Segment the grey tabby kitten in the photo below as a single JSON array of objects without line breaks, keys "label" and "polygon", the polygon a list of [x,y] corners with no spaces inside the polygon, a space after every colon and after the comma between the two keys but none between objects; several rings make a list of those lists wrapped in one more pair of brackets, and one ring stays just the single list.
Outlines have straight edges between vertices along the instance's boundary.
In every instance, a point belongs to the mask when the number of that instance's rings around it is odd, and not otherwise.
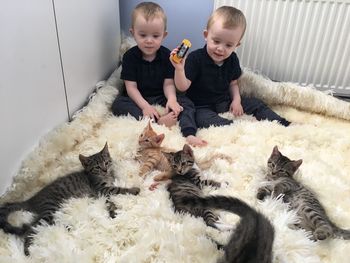
[{"label": "grey tabby kitten", "polygon": [[[27,201],[3,204],[0,208],[0,227],[6,232],[24,237],[24,251],[25,255],[29,255],[29,247],[32,243],[35,232],[34,228],[40,224],[42,220],[51,225],[54,223],[54,214],[68,198],[78,198],[86,196],[97,198],[101,195],[107,196],[118,194],[125,194],[129,193],[135,195],[139,193],[140,189],[136,187],[130,188],[123,188],[114,186],[113,184],[115,177],[112,165],[112,160],[109,153],[107,142],[103,149],[99,152],[88,157],[79,154],[79,158],[84,168],[84,170],[66,175],[57,179],[32,196]],[[12,226],[7,219],[9,214],[19,210],[24,210],[34,213],[34,220],[29,224],[24,224],[20,227]],[[107,207],[112,218],[114,216],[115,205],[107,199]]]},{"label": "grey tabby kitten", "polygon": [[272,194],[273,197],[277,197],[281,194],[283,194],[283,201],[290,204],[290,209],[295,210],[299,218],[300,222],[292,226],[294,229],[302,228],[312,233],[312,240],[324,240],[328,238],[339,238],[350,239],[350,231],[341,229],[331,222],[327,215],[325,210],[317,199],[315,194],[309,189],[298,182],[292,177],[302,163],[302,160],[291,160],[280,153],[276,145],[268,161],[268,170],[267,179],[272,182],[268,186],[260,188],[258,191],[257,198],[262,200],[266,196]]},{"label": "grey tabby kitten", "polygon": [[187,212],[197,217],[203,217],[203,218],[207,225],[222,230],[230,229],[233,228],[219,222],[218,223],[219,218],[210,209],[204,208],[194,208],[182,202],[183,198],[188,197],[202,197],[202,186],[209,186],[220,187],[222,183],[211,180],[201,180],[200,175],[200,171],[194,167],[194,155],[190,145],[185,144],[182,151],[174,152],[163,152],[164,156],[168,159],[172,169],[171,181],[167,188],[174,205],[175,211],[180,212]]},{"label": "grey tabby kitten", "polygon": [[238,198],[225,196],[209,196],[204,198],[194,197],[183,199],[184,204],[193,207],[205,209],[220,209],[232,212],[240,216],[241,218],[233,233],[232,233],[228,243],[224,247],[225,254],[223,258],[217,261],[223,263],[272,263],[272,250],[274,238],[274,228],[268,219],[263,215]]}]

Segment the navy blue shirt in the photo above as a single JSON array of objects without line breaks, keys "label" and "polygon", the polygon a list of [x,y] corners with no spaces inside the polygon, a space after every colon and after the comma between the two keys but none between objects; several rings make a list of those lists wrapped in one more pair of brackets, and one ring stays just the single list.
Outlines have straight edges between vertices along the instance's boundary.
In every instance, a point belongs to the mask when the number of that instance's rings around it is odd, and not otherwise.
[{"label": "navy blue shirt", "polygon": [[[163,86],[165,79],[172,79],[174,76],[174,69],[169,59],[170,54],[170,50],[162,46],[161,46],[157,52],[154,60],[150,62],[143,59],[141,50],[136,46],[135,46],[130,49],[124,54],[122,64],[121,79],[131,81],[137,82],[137,87],[143,97],[148,97],[155,96],[164,95]],[[123,95],[127,96],[126,89]]]},{"label": "navy blue shirt", "polygon": [[224,62],[221,66],[215,64],[208,54],[205,46],[192,52],[191,52],[186,60],[185,67],[185,71],[186,77],[192,82],[186,94],[193,102],[197,106],[209,105],[222,102],[228,99],[230,95],[229,85],[231,81],[239,78],[242,73],[237,55],[233,52]]}]

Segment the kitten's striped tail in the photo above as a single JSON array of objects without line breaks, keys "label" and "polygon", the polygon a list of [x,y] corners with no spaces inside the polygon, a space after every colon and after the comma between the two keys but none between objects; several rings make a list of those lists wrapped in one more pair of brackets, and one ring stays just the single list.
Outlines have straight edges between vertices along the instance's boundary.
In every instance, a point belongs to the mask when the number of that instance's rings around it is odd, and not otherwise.
[{"label": "kitten's striped tail", "polygon": [[184,198],[183,201],[185,204],[193,207],[197,207],[213,209],[220,209],[232,212],[240,216],[241,219],[230,239],[228,244],[225,245],[225,260],[222,262],[251,262],[268,263],[272,262],[272,248],[274,237],[274,229],[270,221],[262,214],[258,212],[243,201],[237,198],[225,196],[209,196],[204,198],[196,197],[189,198]]},{"label": "kitten's striped tail", "polygon": [[233,197],[216,195],[217,196],[208,196],[204,198],[196,197],[185,197],[181,200],[185,205],[189,205],[194,207],[211,208],[216,209],[220,209],[232,212],[242,217],[249,215],[257,216],[257,212],[247,204],[243,201],[237,198]]},{"label": "kitten's striped tail", "polygon": [[1,207],[0,208],[0,228],[6,233],[14,234],[18,235],[22,235],[28,230],[29,226],[25,224],[20,227],[17,227],[10,224],[7,219],[9,214],[15,211],[17,211],[24,208],[24,203],[20,202],[21,203],[9,203],[5,204]]}]

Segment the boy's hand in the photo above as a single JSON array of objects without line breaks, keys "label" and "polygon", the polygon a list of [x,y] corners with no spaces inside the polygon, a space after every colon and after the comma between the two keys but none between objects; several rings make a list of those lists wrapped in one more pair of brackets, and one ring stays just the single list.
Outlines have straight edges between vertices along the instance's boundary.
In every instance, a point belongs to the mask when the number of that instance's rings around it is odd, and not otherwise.
[{"label": "boy's hand", "polygon": [[183,112],[183,107],[179,105],[177,101],[175,100],[168,100],[166,104],[166,111],[168,112],[173,111],[175,114],[177,118],[178,116],[181,112],[182,110]]},{"label": "boy's hand", "polygon": [[159,114],[155,108],[156,107],[154,107],[150,105],[146,106],[146,107],[142,109],[143,115],[145,117],[149,117],[155,120],[159,119]]},{"label": "boy's hand", "polygon": [[235,117],[243,115],[244,111],[243,112],[243,108],[240,101],[238,100],[233,100],[230,106],[230,112],[234,114]]},{"label": "boy's hand", "polygon": [[187,55],[182,59],[180,63],[176,63],[172,60],[172,56],[176,54],[178,52],[179,48],[179,46],[177,47],[173,50],[172,51],[170,54],[170,55],[169,59],[173,66],[174,66],[175,70],[184,70],[185,61],[187,57]]}]

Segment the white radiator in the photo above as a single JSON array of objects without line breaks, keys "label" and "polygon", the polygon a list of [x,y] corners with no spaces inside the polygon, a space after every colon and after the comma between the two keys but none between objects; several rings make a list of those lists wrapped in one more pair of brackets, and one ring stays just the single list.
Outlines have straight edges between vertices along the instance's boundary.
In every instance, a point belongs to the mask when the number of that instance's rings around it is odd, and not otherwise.
[{"label": "white radiator", "polygon": [[237,51],[242,66],[255,70],[274,80],[294,82],[304,86],[311,85],[321,90],[331,90],[337,95],[350,96],[350,0],[219,0],[214,0],[214,9],[224,5],[233,6],[243,11],[247,19],[247,30],[241,45]]}]

